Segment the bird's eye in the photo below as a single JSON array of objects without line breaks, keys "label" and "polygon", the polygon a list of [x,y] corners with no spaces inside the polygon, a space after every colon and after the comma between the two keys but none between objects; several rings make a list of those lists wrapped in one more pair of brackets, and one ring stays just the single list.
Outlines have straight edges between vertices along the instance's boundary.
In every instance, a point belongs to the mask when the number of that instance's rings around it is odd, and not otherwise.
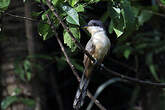
[{"label": "bird's eye", "polygon": [[97,23],[93,23],[93,26],[98,26],[98,24]]}]

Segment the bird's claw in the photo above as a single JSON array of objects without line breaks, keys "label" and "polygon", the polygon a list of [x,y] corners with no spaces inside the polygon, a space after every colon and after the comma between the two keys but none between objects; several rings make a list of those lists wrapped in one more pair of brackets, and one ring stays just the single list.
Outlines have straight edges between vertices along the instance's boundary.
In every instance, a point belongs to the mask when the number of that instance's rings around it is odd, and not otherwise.
[{"label": "bird's claw", "polygon": [[91,62],[95,65],[97,64],[97,59],[95,58],[94,59],[96,60]]}]

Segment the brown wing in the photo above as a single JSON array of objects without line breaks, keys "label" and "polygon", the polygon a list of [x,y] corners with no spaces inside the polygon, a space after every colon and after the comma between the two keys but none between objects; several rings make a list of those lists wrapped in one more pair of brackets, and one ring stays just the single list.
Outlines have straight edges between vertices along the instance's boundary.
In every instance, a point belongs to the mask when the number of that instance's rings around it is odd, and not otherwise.
[{"label": "brown wing", "polygon": [[[84,56],[84,61],[83,59],[84,66],[86,71],[85,74],[87,78],[89,77],[91,72],[92,72],[93,66],[93,65],[89,57],[85,55]],[[95,52],[95,44],[94,46],[92,40],[89,40],[87,44],[85,49],[89,52],[90,55],[93,55]]]}]

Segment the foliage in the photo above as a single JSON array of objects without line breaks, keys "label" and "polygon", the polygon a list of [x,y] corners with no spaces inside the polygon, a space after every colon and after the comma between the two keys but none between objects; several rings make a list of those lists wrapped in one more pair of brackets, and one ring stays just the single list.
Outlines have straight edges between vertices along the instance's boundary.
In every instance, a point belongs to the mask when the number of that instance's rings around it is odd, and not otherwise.
[{"label": "foliage", "polygon": [[33,99],[27,98],[26,98],[19,96],[21,92],[21,89],[19,88],[15,88],[15,89],[12,94],[14,94],[12,96],[8,96],[4,99],[2,100],[1,104],[1,108],[2,110],[6,110],[10,105],[16,103],[17,102],[21,102],[26,105],[30,107],[34,107],[35,105],[35,101]]}]

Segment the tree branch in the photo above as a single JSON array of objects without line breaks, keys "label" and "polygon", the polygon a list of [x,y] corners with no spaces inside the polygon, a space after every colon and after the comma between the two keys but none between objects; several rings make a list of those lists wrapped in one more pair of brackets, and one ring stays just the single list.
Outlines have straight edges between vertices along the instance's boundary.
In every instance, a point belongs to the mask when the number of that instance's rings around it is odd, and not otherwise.
[{"label": "tree branch", "polygon": [[108,72],[115,76],[119,77],[123,79],[127,80],[131,82],[135,82],[133,83],[146,86],[153,86],[163,88],[165,88],[165,83],[154,83],[149,81],[145,81],[135,78],[134,78],[127,76],[124,75],[109,69],[106,67],[102,65],[104,64],[98,64],[95,60],[84,48],[77,40],[73,35],[71,32],[61,19],[55,9],[51,3],[51,2],[50,0],[46,0],[46,2],[49,8],[52,12],[57,18],[63,27],[69,34],[72,39],[80,50],[88,56],[92,61],[96,62],[96,65],[99,66],[100,66]]},{"label": "tree branch", "polygon": [[13,17],[26,20],[31,21],[37,22],[38,20],[33,19],[28,17],[16,15],[6,12],[5,13],[4,15],[12,16]]}]

